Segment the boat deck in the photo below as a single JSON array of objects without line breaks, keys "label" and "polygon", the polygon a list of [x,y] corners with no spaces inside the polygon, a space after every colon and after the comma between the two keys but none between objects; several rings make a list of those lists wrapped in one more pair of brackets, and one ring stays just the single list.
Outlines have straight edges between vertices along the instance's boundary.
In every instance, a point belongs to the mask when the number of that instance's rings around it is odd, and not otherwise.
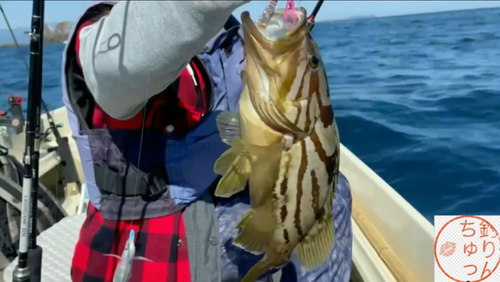
[{"label": "boat deck", "polygon": [[[42,277],[41,281],[54,282],[66,282],[71,281],[70,273],[71,263],[71,259],[73,256],[74,250],[79,234],[80,229],[85,219],[86,214],[81,214],[65,218],[38,236],[38,245],[42,247],[43,251],[42,270]],[[5,281],[12,281],[12,273],[17,263],[17,258],[4,270],[3,277]]]},{"label": "boat deck", "polygon": [[[70,272],[72,258],[79,231],[85,219],[85,213],[66,218],[62,220],[49,229],[38,236],[38,244],[43,248],[42,273],[42,281],[59,282],[66,282],[71,281]],[[0,273],[0,282],[7,281],[12,281],[12,273],[17,263],[17,257],[4,271]],[[353,272],[350,282],[362,282],[364,281],[354,265]],[[277,276],[273,276],[273,281],[279,281],[279,272]]]}]

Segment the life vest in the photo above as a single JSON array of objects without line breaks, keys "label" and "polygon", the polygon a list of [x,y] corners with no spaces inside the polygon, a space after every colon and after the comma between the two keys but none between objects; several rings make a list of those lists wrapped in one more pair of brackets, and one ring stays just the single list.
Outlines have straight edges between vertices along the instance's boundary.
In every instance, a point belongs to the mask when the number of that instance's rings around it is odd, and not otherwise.
[{"label": "life vest", "polygon": [[153,218],[174,213],[201,196],[217,178],[212,168],[216,160],[228,147],[220,139],[214,118],[222,111],[237,111],[237,106],[242,88],[242,82],[236,67],[243,59],[243,42],[238,26],[234,25],[234,17],[226,25],[227,30],[220,33],[208,43],[183,72],[179,78],[164,91],[150,99],[145,107],[135,116],[128,120],[116,120],[107,115],[94,101],[92,95],[86,86],[81,69],[78,64],[75,48],[77,32],[82,24],[101,14],[103,8],[108,8],[117,2],[105,1],[93,3],[78,20],[69,38],[63,57],[62,74],[63,100],[68,110],[68,118],[80,155],[86,184],[92,204],[98,208],[104,218],[111,219]]}]

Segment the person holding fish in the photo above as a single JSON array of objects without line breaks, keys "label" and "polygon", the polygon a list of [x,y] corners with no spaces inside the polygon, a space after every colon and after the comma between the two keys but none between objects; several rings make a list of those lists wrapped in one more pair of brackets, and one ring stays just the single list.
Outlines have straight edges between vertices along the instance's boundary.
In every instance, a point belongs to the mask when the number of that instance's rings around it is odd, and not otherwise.
[{"label": "person holding fish", "polygon": [[62,81],[65,104],[82,163],[90,204],[72,260],[71,279],[76,282],[145,281],[271,281],[273,273],[281,269],[281,281],[349,281],[352,263],[351,198],[348,181],[339,171],[339,138],[330,100],[325,72],[318,49],[307,28],[305,9],[292,7],[269,11],[256,24],[247,12],[243,13],[241,26],[230,13],[248,1],[99,1],[93,3],[79,19],[64,51]]}]

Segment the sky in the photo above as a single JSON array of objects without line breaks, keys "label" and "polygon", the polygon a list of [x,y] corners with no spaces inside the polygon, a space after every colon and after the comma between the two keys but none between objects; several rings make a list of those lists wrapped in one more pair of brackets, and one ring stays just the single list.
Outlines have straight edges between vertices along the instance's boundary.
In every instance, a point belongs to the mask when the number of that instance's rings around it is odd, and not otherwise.
[{"label": "sky", "polygon": [[[317,21],[342,19],[357,16],[373,15],[378,17],[409,14],[437,12],[452,10],[472,9],[479,8],[500,7],[500,1],[325,1],[317,17]],[[84,9],[92,1],[67,1],[47,0],[45,8],[45,21],[51,23],[55,23],[63,21],[69,21],[74,22]],[[13,27],[29,27],[32,8],[32,1],[18,1],[0,1]],[[257,18],[263,10],[268,1],[253,1],[237,9],[234,14],[239,18],[242,11],[246,10],[250,11],[252,17]],[[296,7],[299,3],[311,12],[317,1],[296,1]],[[5,22],[0,19],[0,29],[6,27]],[[280,1],[278,6],[283,6],[286,1]]]}]

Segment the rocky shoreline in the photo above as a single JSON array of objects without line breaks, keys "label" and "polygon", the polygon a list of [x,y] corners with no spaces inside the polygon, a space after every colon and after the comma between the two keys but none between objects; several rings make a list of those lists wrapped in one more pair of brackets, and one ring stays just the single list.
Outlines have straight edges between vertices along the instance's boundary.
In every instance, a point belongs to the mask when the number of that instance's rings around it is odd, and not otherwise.
[{"label": "rocky shoreline", "polygon": [[[70,33],[72,29],[72,23],[65,21],[57,24],[53,30],[48,24],[44,24],[44,44],[59,44],[63,43],[67,40]],[[0,44],[0,48],[12,48],[17,46],[13,41],[8,43]],[[24,43],[19,43],[20,46],[26,46],[30,43]]]}]

